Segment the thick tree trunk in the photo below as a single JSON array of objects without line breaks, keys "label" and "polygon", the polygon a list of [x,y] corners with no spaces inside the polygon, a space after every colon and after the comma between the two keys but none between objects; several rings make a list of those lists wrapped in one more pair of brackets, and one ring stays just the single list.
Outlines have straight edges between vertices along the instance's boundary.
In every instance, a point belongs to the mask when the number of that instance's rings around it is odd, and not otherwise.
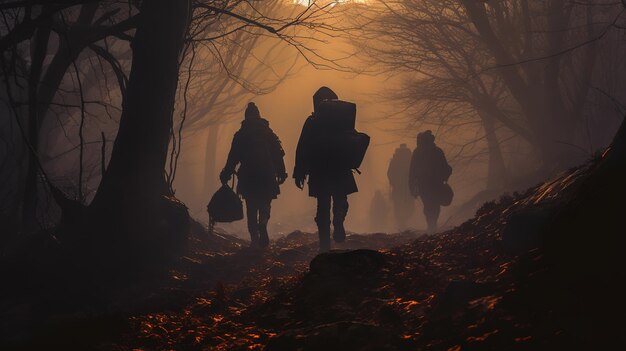
[{"label": "thick tree trunk", "polygon": [[217,167],[217,144],[220,126],[217,124],[208,127],[208,130],[206,144],[204,169],[203,190],[203,194],[207,194],[210,196],[216,189],[218,176]]},{"label": "thick tree trunk", "polygon": [[[485,134],[489,155],[486,191],[501,191],[507,187],[511,181],[506,167],[499,140],[498,140],[495,126],[496,122],[503,120],[498,118],[503,112],[497,107],[493,99],[486,95],[482,95],[476,94],[473,105],[480,117]],[[527,133],[525,129],[514,129],[510,129],[531,143],[532,139],[532,135]],[[506,123],[504,126],[507,127]]]},{"label": "thick tree trunk", "polygon": [[[576,135],[578,126],[572,118],[572,113],[568,109],[564,100],[562,84],[564,73],[562,68],[565,55],[556,55],[547,59],[543,72],[542,96],[537,97],[537,101],[541,101],[542,113],[542,123],[538,126],[538,130],[543,131],[543,138],[547,144],[549,156],[547,160],[550,163],[544,166],[548,171],[552,168],[561,169],[582,161],[575,159],[578,153]],[[547,23],[548,29],[545,35],[547,47],[544,52],[553,53],[562,51],[566,35],[566,31],[570,18],[572,6],[566,6],[566,0],[551,0],[547,5]]]},{"label": "thick tree trunk", "polygon": [[486,138],[489,152],[488,170],[487,181],[487,190],[493,191],[505,189],[509,182],[509,178],[501,148],[497,136],[493,119],[487,116],[483,113],[480,114],[483,122],[483,127],[486,134]]},{"label": "thick tree trunk", "polygon": [[[37,30],[32,43],[31,65],[28,83],[28,127],[27,131],[28,141],[34,152],[38,149],[39,120],[38,113],[38,97],[37,93],[44,60],[45,59],[50,33],[50,29],[44,27]],[[36,158],[31,152],[27,152],[28,157],[21,215],[21,231],[24,233],[30,233],[37,228],[37,220],[36,216],[37,208],[37,193],[38,181],[37,183],[38,166]]]},{"label": "thick tree trunk", "polygon": [[[164,172],[168,151],[175,97],[178,81],[179,58],[184,42],[184,36],[188,21],[189,1],[147,0],[142,3],[141,15],[133,43],[133,60],[118,133],[113,146],[110,161],[90,208],[90,213],[95,222],[106,224],[108,235],[142,242],[154,234],[157,241],[155,230],[166,236],[179,229],[167,216],[168,207],[166,197],[172,195],[164,176]],[[181,218],[188,215],[185,210]]]}]

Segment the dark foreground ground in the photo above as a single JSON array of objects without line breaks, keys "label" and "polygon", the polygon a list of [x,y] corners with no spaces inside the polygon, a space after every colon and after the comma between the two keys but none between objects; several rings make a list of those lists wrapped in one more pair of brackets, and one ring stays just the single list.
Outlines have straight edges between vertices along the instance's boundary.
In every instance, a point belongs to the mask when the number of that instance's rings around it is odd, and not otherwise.
[{"label": "dark foreground ground", "polygon": [[412,232],[393,234],[349,235],[347,241],[329,253],[317,255],[315,234],[295,232],[273,243],[269,250],[257,251],[244,248],[245,243],[227,235],[209,235],[196,225],[190,252],[177,262],[169,275],[148,283],[131,284],[95,309],[53,307],[55,300],[11,298],[0,303],[0,349],[161,350],[523,350],[597,349],[608,345],[626,350],[625,317],[616,316],[622,323],[605,320],[611,313],[595,301],[602,294],[593,292],[594,288],[563,283],[545,261],[538,229],[555,209],[574,191],[587,170],[584,166],[521,194],[514,194],[483,205],[473,219],[454,229],[435,235],[422,235]]}]

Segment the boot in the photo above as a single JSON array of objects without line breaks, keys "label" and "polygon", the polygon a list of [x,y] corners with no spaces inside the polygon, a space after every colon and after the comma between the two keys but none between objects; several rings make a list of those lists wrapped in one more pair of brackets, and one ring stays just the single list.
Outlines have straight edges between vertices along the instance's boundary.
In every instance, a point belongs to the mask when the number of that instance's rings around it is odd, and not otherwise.
[{"label": "boot", "polygon": [[265,248],[269,246],[269,238],[267,228],[267,224],[260,224],[259,227],[259,245],[261,248]]},{"label": "boot", "polygon": [[437,219],[429,218],[427,218],[427,234],[433,234],[437,233]]},{"label": "boot", "polygon": [[333,234],[333,238],[335,242],[340,243],[344,242],[346,237],[346,233],[343,224],[343,222],[339,223],[334,223],[333,228],[334,226]]},{"label": "boot", "polygon": [[258,248],[259,246],[259,234],[256,232],[250,232],[250,248]]},{"label": "boot", "polygon": [[329,251],[331,246],[330,243],[330,228],[325,228],[327,229],[320,229],[318,233],[319,237],[319,245],[320,245],[319,249],[319,253],[327,252]]}]

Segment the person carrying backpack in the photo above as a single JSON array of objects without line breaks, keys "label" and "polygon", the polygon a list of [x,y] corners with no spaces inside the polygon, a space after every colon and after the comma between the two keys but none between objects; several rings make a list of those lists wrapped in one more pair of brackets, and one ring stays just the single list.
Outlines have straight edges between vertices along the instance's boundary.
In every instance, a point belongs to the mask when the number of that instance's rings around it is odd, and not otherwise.
[{"label": "person carrying backpack", "polygon": [[269,243],[267,225],[270,217],[271,203],[280,193],[279,185],[283,183],[287,177],[285,170],[284,158],[285,154],[278,137],[271,129],[267,120],[262,118],[256,105],[250,102],[245,111],[245,118],[242,122],[240,129],[235,133],[225,167],[220,174],[220,179],[223,185],[227,183],[235,171],[236,165],[241,164],[236,173],[238,178],[237,192],[245,199],[248,229],[251,239],[251,247],[267,247]]},{"label": "person carrying backpack", "polygon": [[297,187],[303,189],[305,181],[308,175],[309,196],[317,198],[317,210],[315,219],[318,229],[320,252],[330,251],[330,245],[331,203],[332,209],[333,238],[335,242],[344,242],[346,235],[344,223],[349,207],[347,196],[358,191],[357,185],[351,169],[358,167],[369,143],[369,138],[366,134],[356,132],[354,128],[354,121],[356,117],[356,106],[350,103],[339,101],[337,96],[329,87],[321,87],[313,96],[314,112],[306,119],[297,145],[294,171],[293,176]]},{"label": "person carrying backpack", "polygon": [[429,129],[417,135],[416,140],[416,147],[412,155],[409,173],[409,186],[411,193],[415,198],[420,197],[424,206],[423,211],[426,218],[428,229],[428,233],[434,233],[437,229],[437,223],[440,212],[440,207],[449,205],[452,198],[452,192],[447,182],[452,172],[452,168],[448,163],[442,150],[434,144],[435,137]]}]

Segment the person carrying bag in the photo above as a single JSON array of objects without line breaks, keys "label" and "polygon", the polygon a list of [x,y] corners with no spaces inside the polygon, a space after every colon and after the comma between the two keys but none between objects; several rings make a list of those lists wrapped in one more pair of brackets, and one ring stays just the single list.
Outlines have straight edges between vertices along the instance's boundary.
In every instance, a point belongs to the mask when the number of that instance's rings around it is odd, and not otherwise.
[{"label": "person carrying bag", "polygon": [[271,201],[276,198],[280,193],[279,185],[283,183],[287,177],[284,162],[284,152],[278,137],[269,126],[268,120],[262,118],[258,109],[254,103],[249,103],[245,111],[245,117],[239,130],[235,133],[226,164],[220,175],[221,184],[226,184],[235,172],[235,168],[240,165],[237,172],[238,184],[236,190],[237,194],[241,195],[245,201],[247,222],[251,240],[251,247],[266,247],[270,244],[267,227],[270,216],[271,206]]},{"label": "person carrying bag", "polygon": [[234,187],[234,176],[232,186],[232,187],[227,184],[224,184],[215,192],[207,206],[207,210],[209,215],[209,232],[212,233],[215,223],[220,222],[227,223],[237,221],[243,219],[243,204],[241,198],[237,195],[233,189]]}]

